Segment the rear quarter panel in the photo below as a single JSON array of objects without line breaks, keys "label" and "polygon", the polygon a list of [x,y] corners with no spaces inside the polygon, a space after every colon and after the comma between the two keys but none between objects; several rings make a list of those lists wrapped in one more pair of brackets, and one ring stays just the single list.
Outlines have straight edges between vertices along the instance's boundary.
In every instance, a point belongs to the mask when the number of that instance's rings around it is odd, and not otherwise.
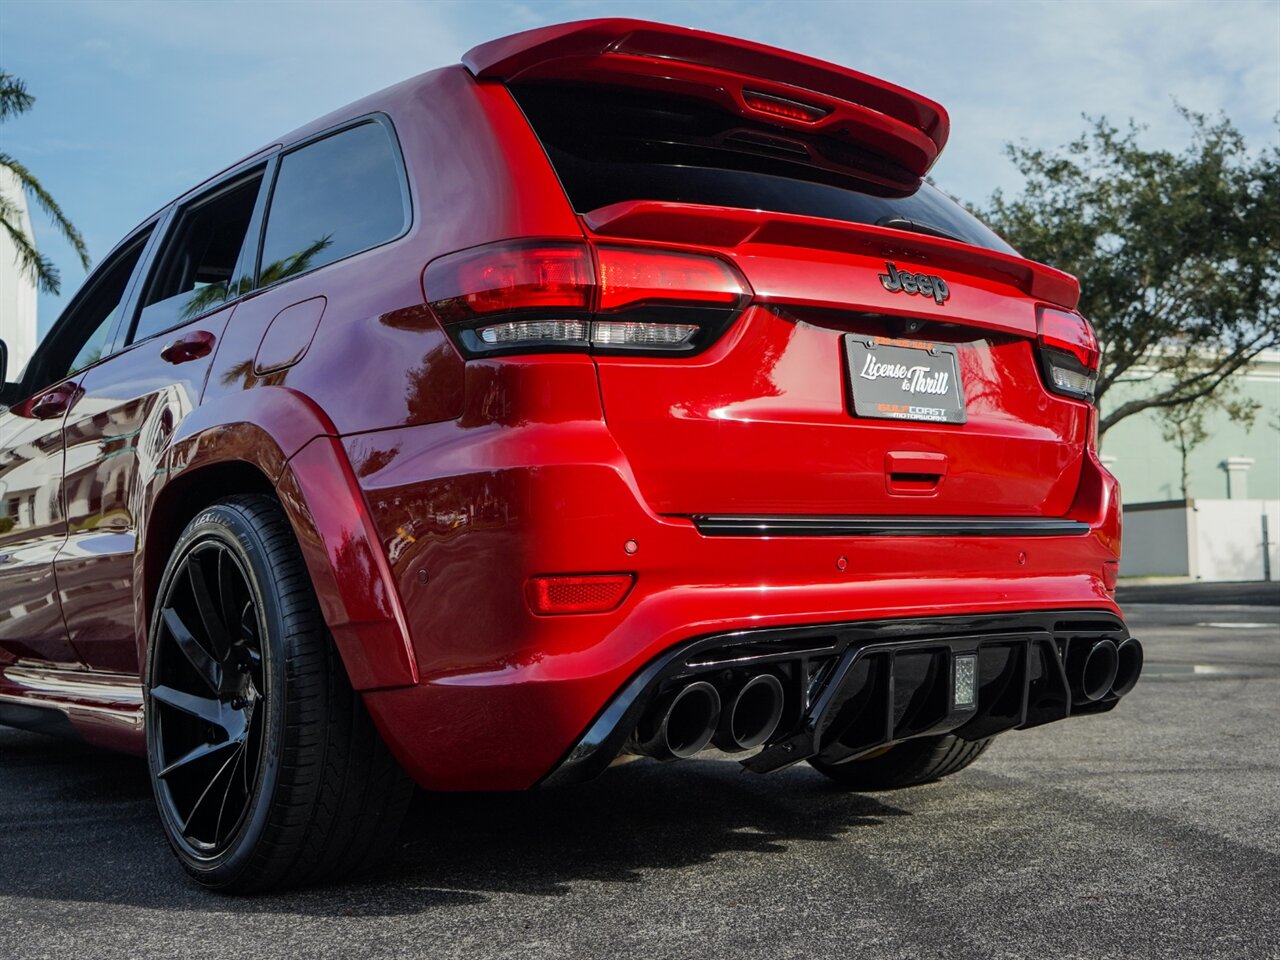
[{"label": "rear quarter panel", "polygon": [[[168,484],[229,463],[250,464],[274,485],[292,521],[324,613],[356,689],[376,689],[416,682],[416,664],[410,654],[399,596],[352,470],[336,437],[368,434],[374,439],[389,428],[447,422],[463,413],[465,364],[425,305],[420,280],[429,260],[468,246],[519,236],[581,236],[581,229],[519,110],[502,85],[477,83],[460,65],[415,78],[319,120],[283,140],[285,146],[374,111],[391,118],[405,163],[413,210],[408,232],[391,242],[257,291],[240,300],[218,344],[200,406],[178,426],[163,469],[148,491],[148,504],[165,506]],[[298,329],[296,352],[278,323],[309,311],[290,309],[322,299],[325,307],[318,323]],[[138,584],[154,583],[165,557],[140,555]],[[146,636],[147,596],[139,585],[136,624],[140,645]],[[277,366],[281,355],[296,361]]]}]

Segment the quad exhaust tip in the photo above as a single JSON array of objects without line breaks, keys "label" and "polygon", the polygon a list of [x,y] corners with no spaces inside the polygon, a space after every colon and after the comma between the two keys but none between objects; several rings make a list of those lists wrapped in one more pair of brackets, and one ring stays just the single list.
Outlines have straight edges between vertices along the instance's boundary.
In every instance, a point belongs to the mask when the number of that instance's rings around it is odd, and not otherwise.
[{"label": "quad exhaust tip", "polygon": [[1122,698],[1133,689],[1140,677],[1144,662],[1144,653],[1139,641],[1131,637],[1118,644],[1117,650],[1117,670],[1111,689],[1111,695]]},{"label": "quad exhaust tip", "polygon": [[704,681],[696,681],[669,693],[655,704],[637,730],[633,752],[665,761],[690,758],[707,747],[716,731],[721,712],[721,698],[715,687]]},{"label": "quad exhaust tip", "polygon": [[627,751],[665,761],[691,758],[711,744],[726,752],[743,752],[763,745],[774,735],[782,718],[785,699],[782,683],[773,673],[759,673],[739,681],[723,698],[717,687],[707,681],[695,681],[668,692],[654,703],[638,726]]},{"label": "quad exhaust tip", "polygon": [[718,728],[713,738],[714,745],[724,752],[740,752],[761,746],[774,734],[782,718],[784,695],[782,684],[774,674],[761,673],[747,679],[729,699],[727,707],[722,711]]},{"label": "quad exhaust tip", "polygon": [[1117,677],[1119,658],[1117,645],[1111,639],[1102,639],[1093,643],[1085,653],[1076,655],[1069,660],[1069,677],[1075,704],[1083,704],[1098,701],[1110,693]]}]

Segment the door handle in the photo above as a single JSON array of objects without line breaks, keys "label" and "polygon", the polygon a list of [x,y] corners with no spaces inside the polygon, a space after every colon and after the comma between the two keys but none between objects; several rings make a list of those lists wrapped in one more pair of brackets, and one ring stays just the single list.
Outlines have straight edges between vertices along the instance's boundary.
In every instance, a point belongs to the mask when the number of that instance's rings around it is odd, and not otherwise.
[{"label": "door handle", "polygon": [[931,495],[937,493],[947,471],[948,459],[945,454],[928,452],[895,451],[885,454],[886,489],[892,495]]},{"label": "door handle", "polygon": [[216,341],[214,335],[205,331],[194,331],[183,335],[167,344],[160,352],[161,359],[172,364],[178,364],[204,357],[210,354]]},{"label": "door handle", "polygon": [[40,396],[31,407],[31,413],[33,417],[43,420],[62,415],[66,412],[74,395],[74,390],[69,388],[57,388]]},{"label": "door handle", "polygon": [[885,454],[885,469],[888,474],[910,474],[942,477],[947,472],[948,458],[945,454],[928,452],[899,452],[895,451]]}]

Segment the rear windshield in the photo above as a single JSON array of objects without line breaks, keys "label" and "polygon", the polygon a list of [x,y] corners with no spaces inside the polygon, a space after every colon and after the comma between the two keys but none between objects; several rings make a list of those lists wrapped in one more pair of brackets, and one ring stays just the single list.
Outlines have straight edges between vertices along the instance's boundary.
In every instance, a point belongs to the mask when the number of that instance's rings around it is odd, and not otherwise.
[{"label": "rear windshield", "polygon": [[831,218],[856,223],[902,226],[901,220],[912,221],[921,232],[933,231],[973,245],[1005,253],[1016,252],[992,231],[933,185],[923,183],[907,188],[894,184],[875,157],[832,139],[800,135],[746,119],[700,99],[617,88],[553,84],[528,84],[511,89],[542,143],[576,211],[583,213],[618,202],[642,200],[694,203]]}]

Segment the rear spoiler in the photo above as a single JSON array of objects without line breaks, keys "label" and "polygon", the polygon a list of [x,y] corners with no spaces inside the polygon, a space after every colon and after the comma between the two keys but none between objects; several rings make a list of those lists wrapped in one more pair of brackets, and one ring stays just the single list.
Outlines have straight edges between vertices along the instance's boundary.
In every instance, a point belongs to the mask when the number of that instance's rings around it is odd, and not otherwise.
[{"label": "rear spoiler", "polygon": [[596,19],[535,29],[485,43],[468,51],[461,60],[477,79],[502,81],[563,80],[634,86],[712,98],[739,115],[787,129],[824,136],[859,147],[890,167],[903,184],[918,182],[933,165],[948,139],[949,119],[941,105],[895,85],[834,64],[757,43],[674,26],[629,19]]},{"label": "rear spoiler", "polygon": [[1015,286],[1029,296],[1069,309],[1075,309],[1080,295],[1079,281],[1070,274],[1032,260],[951,240],[884,227],[806,216],[745,209],[655,201],[626,201],[591,211],[583,216],[584,224],[596,235],[630,239],[668,241],[676,238],[685,243],[730,249],[749,242],[894,257],[914,256],[924,263],[947,267]]}]

